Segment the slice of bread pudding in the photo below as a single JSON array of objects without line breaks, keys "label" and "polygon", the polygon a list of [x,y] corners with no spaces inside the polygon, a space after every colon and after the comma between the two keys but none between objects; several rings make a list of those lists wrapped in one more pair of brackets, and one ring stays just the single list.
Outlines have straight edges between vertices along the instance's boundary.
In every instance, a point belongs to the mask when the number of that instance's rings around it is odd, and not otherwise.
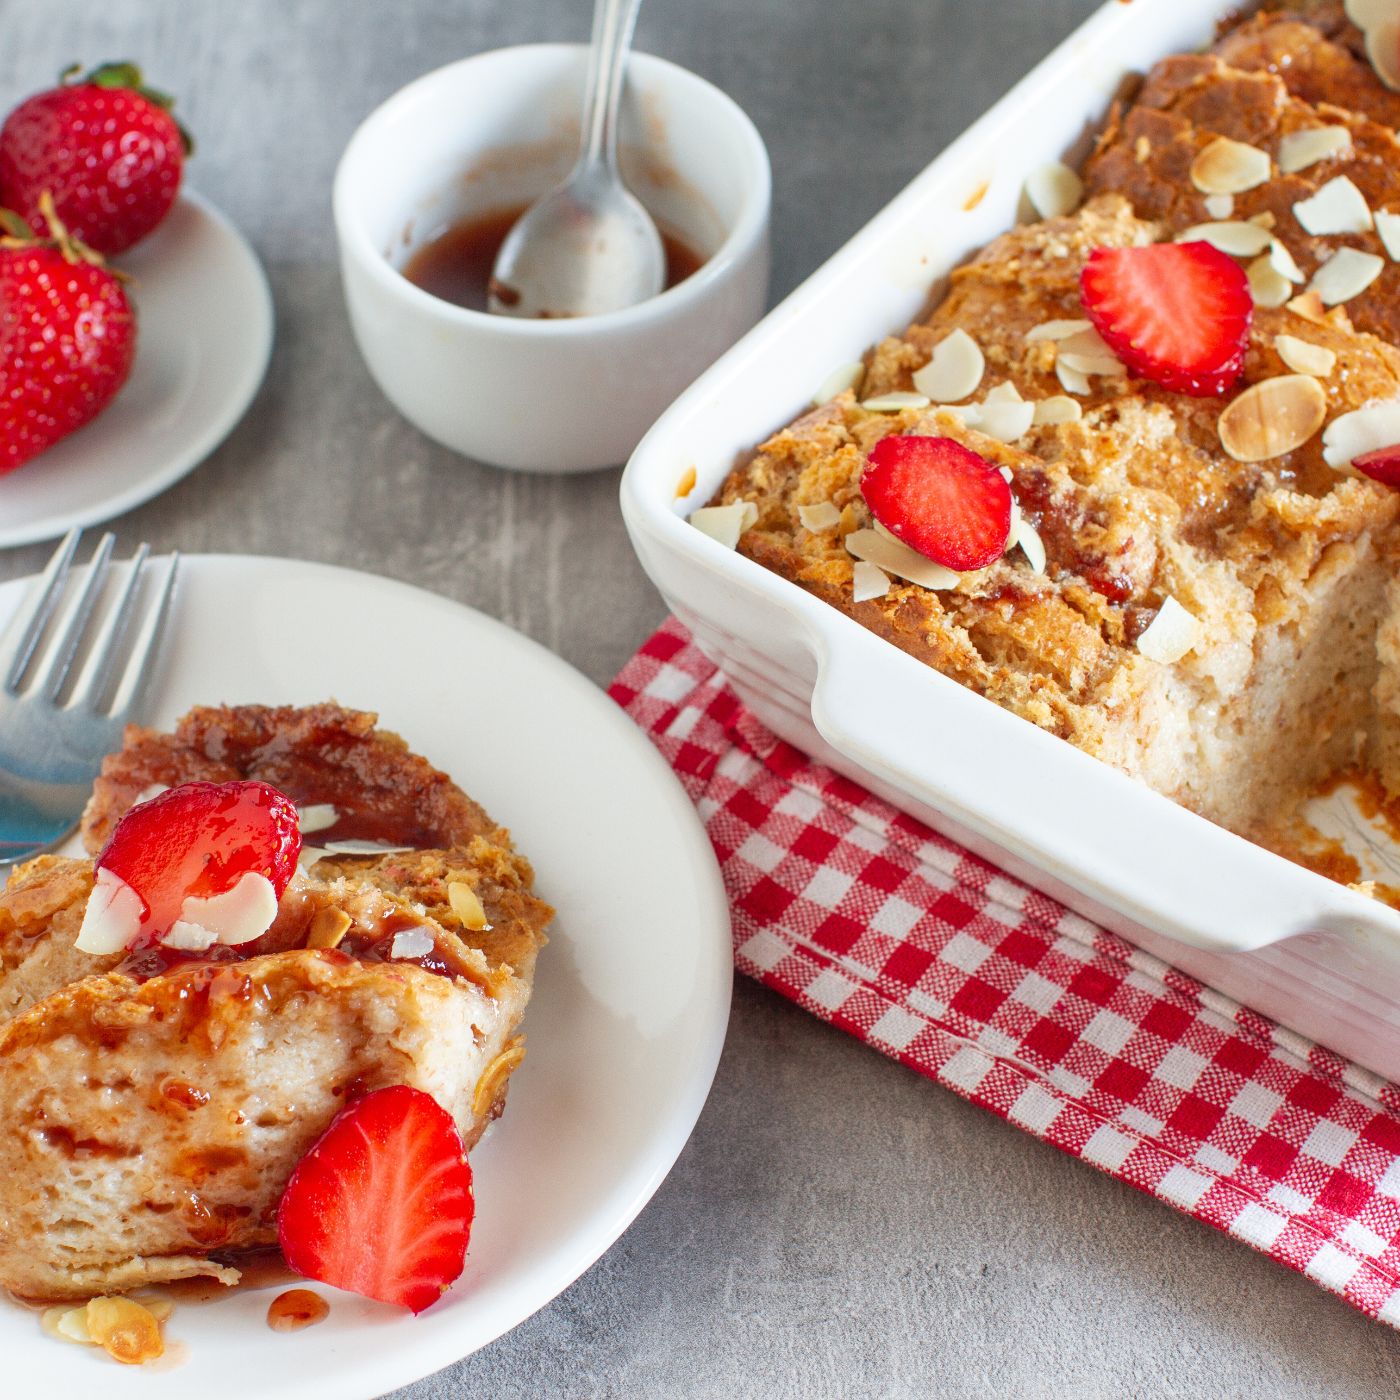
[{"label": "slice of bread pudding", "polygon": [[[1351,468],[1333,436],[1338,419],[1400,399],[1400,272],[1370,211],[1400,213],[1400,153],[1392,93],[1372,72],[1348,108],[1355,57],[1342,19],[1318,13],[1262,16],[1223,36],[1218,53],[1169,58],[1149,74],[1131,106],[1114,111],[1083,173],[1085,201],[1073,212],[1017,226],[956,271],[926,317],[867,353],[860,382],[771,437],[729,475],[711,505],[746,505],[737,547],[929,665],[1222,825],[1295,856],[1293,814],[1333,775],[1367,767],[1400,796],[1400,494]],[[1131,372],[1090,325],[1080,279],[1094,251],[1144,247],[1184,236],[1238,254],[1255,300],[1239,380],[1223,395],[1190,396]],[[860,485],[873,447],[894,434],[952,438],[1003,472],[1015,503],[1006,553],[984,568],[911,580],[896,567]],[[1371,276],[1341,296],[1320,272],[1342,250]],[[937,362],[944,351],[968,372],[958,380]],[[1031,546],[1018,549],[1018,519],[1031,527]]]},{"label": "slice of bread pudding", "polygon": [[533,872],[500,829],[447,778],[362,713],[318,705],[306,710],[247,708],[191,711],[171,736],[133,728],[122,752],[108,759],[86,816],[85,836],[98,849],[126,809],[156,785],[270,774],[303,809],[333,801],[335,821],[312,838],[332,843],[389,839],[414,849],[362,855],[312,852],[281,898],[273,926],[255,942],[195,956],[160,947],[94,957],[73,947],[93,883],[92,862],[44,856],[18,869],[0,896],[0,1283],[23,1295],[75,1299],[198,1274],[235,1281],[239,1251],[276,1244],[276,1207],[291,1171],[341,1108],[361,1094],[396,1083],[425,1090],[450,1112],[468,1148],[503,1109],[509,1077],[524,1055],[520,1025],[551,910],[533,894]]}]

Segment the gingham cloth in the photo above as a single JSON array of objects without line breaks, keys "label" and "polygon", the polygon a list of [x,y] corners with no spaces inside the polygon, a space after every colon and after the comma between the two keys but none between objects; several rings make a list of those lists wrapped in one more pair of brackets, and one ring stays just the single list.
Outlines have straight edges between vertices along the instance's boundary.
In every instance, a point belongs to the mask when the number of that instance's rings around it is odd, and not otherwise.
[{"label": "gingham cloth", "polygon": [[1051,1144],[1300,1271],[1368,1315],[1400,1327],[1400,1089],[1188,977],[1015,880],[777,739],[753,719],[673,619],[623,669],[610,691],[668,758],[699,810],[718,856],[732,909],[735,961],[739,969],[882,1052]]}]

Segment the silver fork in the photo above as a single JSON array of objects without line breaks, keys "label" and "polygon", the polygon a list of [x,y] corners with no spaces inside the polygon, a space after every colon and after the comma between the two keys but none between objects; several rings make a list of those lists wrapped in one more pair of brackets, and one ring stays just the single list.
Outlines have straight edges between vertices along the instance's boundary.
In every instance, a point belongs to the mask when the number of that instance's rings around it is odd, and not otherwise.
[{"label": "silver fork", "polygon": [[126,566],[112,564],[114,535],[103,534],[84,576],[72,566],[82,532],[76,528],[64,538],[26,600],[0,635],[0,868],[33,855],[58,842],[77,824],[104,756],[119,747],[124,724],[137,713],[146,696],[158,647],[168,618],[180,557],[172,552],[162,569],[143,542]]}]

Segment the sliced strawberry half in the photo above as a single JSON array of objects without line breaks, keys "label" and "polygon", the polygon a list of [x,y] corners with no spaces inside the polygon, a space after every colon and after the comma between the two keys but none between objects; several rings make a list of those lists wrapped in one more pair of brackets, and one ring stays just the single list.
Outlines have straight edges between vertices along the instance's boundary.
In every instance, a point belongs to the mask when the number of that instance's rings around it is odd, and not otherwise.
[{"label": "sliced strawberry half", "polygon": [[296,868],[301,845],[297,808],[282,792],[261,782],[243,781],[223,784],[193,783],[176,787],[130,809],[117,824],[96,862],[97,880],[76,946],[87,952],[104,953],[174,938],[174,945],[197,950],[217,942],[242,943],[265,931]]},{"label": "sliced strawberry half", "polygon": [[920,554],[952,570],[963,572],[987,566],[1005,553],[1010,526],[1012,498],[1008,483],[992,463],[951,438],[910,435],[883,438],[870,453],[861,479],[861,491],[877,522]]},{"label": "sliced strawberry half", "polygon": [[471,1168],[453,1118],[428,1093],[402,1085],[375,1090],[342,1110],[292,1172],[278,1210],[278,1239],[288,1266],[308,1278],[420,1313],[437,1300],[463,1270],[474,1211]]},{"label": "sliced strawberry half", "polygon": [[1400,487],[1400,444],[1370,451],[1353,458],[1351,465],[1358,471],[1376,481],[1394,487]]},{"label": "sliced strawberry half", "polygon": [[1242,370],[1253,304],[1246,274],[1232,258],[1206,242],[1152,244],[1139,247],[1094,249],[1080,275],[1081,298],[1086,313],[1104,340],[1133,374],[1151,380],[1172,391],[1200,397],[1220,396],[1236,382]]}]

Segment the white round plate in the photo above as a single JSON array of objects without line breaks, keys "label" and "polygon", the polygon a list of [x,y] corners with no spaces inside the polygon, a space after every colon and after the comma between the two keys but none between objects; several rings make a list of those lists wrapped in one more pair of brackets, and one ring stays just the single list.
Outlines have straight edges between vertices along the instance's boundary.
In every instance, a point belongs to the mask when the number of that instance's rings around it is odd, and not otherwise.
[{"label": "white round plate", "polygon": [[137,356],[128,383],[98,418],[14,472],[0,475],[0,548],[56,537],[73,527],[107,520],[144,502],[184,476],[219,445],[243,415],[264,377],[273,341],[273,300],[262,268],[250,245],[226,218],[202,198],[186,190],[162,225],[136,248],[113,261],[133,278],[130,294],[138,316]]},{"label": "white round plate", "polygon": [[[728,1018],[731,970],[728,912],[716,865],[703,829],[677,781],[641,732],[597,688],[543,648],[479,613],[402,584],[317,564],[228,556],[188,558],[150,721],[167,726],[195,702],[307,703],[328,698],[372,710],[507,824],[536,867],[538,890],[558,908],[524,1023],[529,1053],[511,1083],[507,1110],[474,1152],[477,1211],[466,1271],[442,1301],[420,1316],[330,1290],[330,1318],[300,1333],[274,1334],[264,1320],[276,1287],[236,1290],[205,1306],[178,1306],[165,1331],[174,1353],[151,1366],[126,1369],[96,1350],[55,1341],[41,1334],[37,1314],[0,1300],[0,1344],[7,1394],[65,1396],[342,1400],[380,1395],[462,1358],[527,1318],[572,1282],[616,1240],[661,1183],[691,1132],[713,1079]],[[0,619],[18,606],[22,585],[0,586]]]}]

